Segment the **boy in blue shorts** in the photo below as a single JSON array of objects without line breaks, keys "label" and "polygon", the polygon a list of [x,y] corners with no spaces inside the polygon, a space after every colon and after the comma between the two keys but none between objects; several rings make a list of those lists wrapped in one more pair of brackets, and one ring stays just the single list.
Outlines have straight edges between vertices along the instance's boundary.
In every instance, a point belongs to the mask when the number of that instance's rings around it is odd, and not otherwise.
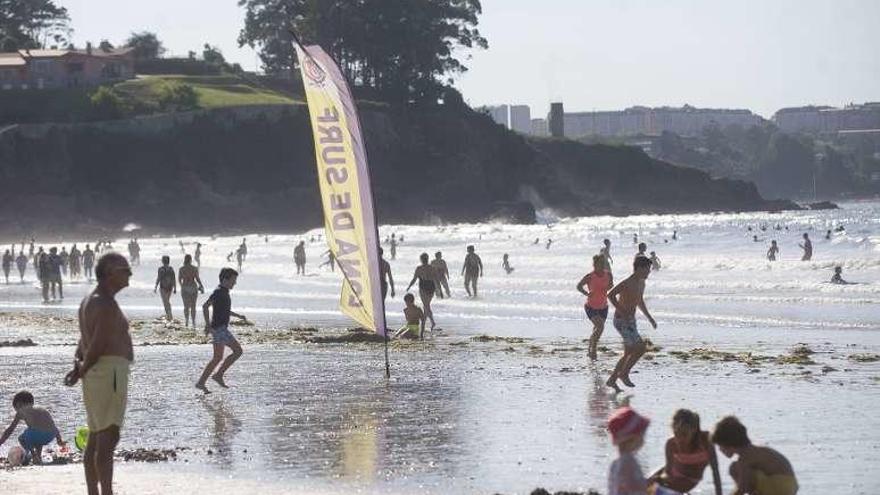
[{"label": "boy in blue shorts", "polygon": [[608,298],[615,309],[613,324],[622,337],[624,345],[624,354],[620,359],[606,384],[617,392],[621,391],[616,382],[620,379],[628,388],[636,385],[629,379],[629,372],[646,351],[646,346],[639,333],[637,327],[635,313],[636,308],[640,309],[655,330],[658,326],[646,307],[643,297],[645,286],[645,282],[651,271],[652,263],[649,258],[637,255],[633,264],[635,272],[608,292]]},{"label": "boy in blue shorts", "polygon": [[50,414],[46,409],[34,406],[34,397],[29,391],[21,391],[14,396],[12,404],[16,413],[12,422],[0,437],[1,446],[14,432],[20,421],[24,421],[27,427],[18,439],[21,446],[25,451],[27,456],[30,456],[35,464],[40,464],[42,460],[42,448],[54,439],[60,447],[66,446]]},{"label": "boy in blue shorts", "polygon": [[[224,380],[224,374],[233,363],[241,357],[243,351],[239,343],[229,329],[230,316],[234,316],[247,322],[246,316],[231,311],[231,298],[229,292],[236,285],[238,273],[236,270],[227,267],[222,269],[219,276],[220,285],[214,291],[203,306],[205,324],[205,334],[211,334],[213,346],[213,355],[195,386],[206,394],[211,393],[206,386],[206,382],[209,376],[221,387],[228,388]],[[221,366],[211,375],[215,368],[223,359],[224,349],[227,345],[233,353],[226,357]],[[209,308],[213,308],[213,314],[209,313]]]}]

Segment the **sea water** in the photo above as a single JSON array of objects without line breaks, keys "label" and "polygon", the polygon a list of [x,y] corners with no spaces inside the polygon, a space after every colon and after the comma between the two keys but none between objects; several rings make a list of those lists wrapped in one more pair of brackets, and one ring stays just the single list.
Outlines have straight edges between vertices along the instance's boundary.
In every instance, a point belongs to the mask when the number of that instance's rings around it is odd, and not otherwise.
[{"label": "sea water", "polygon": [[[671,417],[677,407],[690,407],[702,415],[704,430],[727,413],[740,416],[755,441],[776,447],[792,460],[804,493],[872,493],[880,479],[880,418],[880,364],[850,358],[880,352],[880,203],[862,201],[831,211],[564,218],[542,211],[542,225],[468,224],[423,226],[382,225],[379,238],[404,237],[391,264],[398,296],[386,301],[390,325],[403,324],[402,299],[421,254],[441,251],[450,268],[452,298],[433,301],[438,331],[424,344],[391,347],[392,380],[385,380],[381,345],[254,344],[227,376],[233,388],[204,398],[191,387],[211,349],[206,345],[137,347],[128,417],[120,448],[186,446],[185,461],[160,471],[141,466],[120,470],[120,483],[166,483],[164,491],[178,489],[198,475],[207,487],[217,480],[279,492],[450,493],[524,493],[536,486],[570,490],[603,489],[607,468],[615,453],[602,425],[610,412],[627,403],[653,419],[640,458],[646,470],[661,465]],[[326,248],[319,229],[297,235],[247,234],[248,255],[233,295],[233,308],[264,328],[342,328],[354,325],[338,311],[340,273],[317,267]],[[655,331],[640,317],[642,334],[664,349],[656,358],[637,365],[636,388],[614,396],[602,385],[617,357],[604,352],[597,363],[588,362],[582,340],[590,334],[577,284],[606,238],[610,240],[615,281],[629,275],[636,248],[633,233],[661,258],[662,268],[648,278],[645,299],[659,326]],[[63,302],[43,306],[30,265],[25,284],[0,285],[0,341],[31,337],[39,347],[0,349],[0,399],[26,387],[52,409],[64,431],[85,422],[78,391],[59,386],[77,336],[16,324],[21,314],[72,316],[90,284],[68,283]],[[152,292],[161,255],[170,255],[174,268],[182,264],[181,241],[189,254],[202,242],[202,278],[208,294],[242,237],[140,237],[141,259],[130,286],[117,297],[130,318],[155,318],[162,314],[160,298]],[[698,348],[769,355],[782,355],[800,343],[815,351],[813,366],[776,365],[750,369],[742,363],[675,359],[668,352]],[[467,298],[460,273],[466,245],[473,245],[485,264],[477,299]],[[294,275],[293,247],[304,239],[308,261],[306,276]],[[615,353],[621,346],[610,321],[601,342]],[[813,240],[813,260],[800,262],[803,232]],[[843,277],[857,285],[830,285],[833,266],[843,266]],[[10,476],[25,488],[42,475],[34,471]],[[779,261],[769,262],[765,256],[771,239],[780,245]],[[471,338],[478,335],[528,339],[482,343]],[[500,264],[506,252],[515,271],[507,275]],[[709,473],[696,493],[711,493]],[[182,318],[180,299],[172,298],[176,318]],[[128,239],[120,238],[113,245],[123,253]],[[69,239],[80,247],[90,239]],[[723,470],[726,491],[732,485]]]}]

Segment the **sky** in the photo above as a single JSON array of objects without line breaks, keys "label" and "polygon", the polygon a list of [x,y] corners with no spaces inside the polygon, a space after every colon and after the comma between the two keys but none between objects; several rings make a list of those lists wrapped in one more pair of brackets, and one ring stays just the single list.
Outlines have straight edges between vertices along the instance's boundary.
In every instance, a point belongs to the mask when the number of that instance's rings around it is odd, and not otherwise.
[{"label": "sky", "polygon": [[[479,28],[490,44],[488,50],[458,52],[470,70],[457,78],[456,85],[473,106],[502,103],[530,105],[533,117],[545,116],[551,101],[563,101],[566,111],[617,110],[636,105],[747,108],[767,118],[782,107],[812,104],[841,105],[880,100],[880,0],[483,0]],[[255,51],[237,46],[236,39],[243,23],[244,12],[235,0],[55,0],[69,10],[77,46],[107,38],[117,45],[133,31],[154,30],[172,54],[185,56],[190,49],[199,52],[205,42],[219,47],[227,59],[251,71],[260,67]]]}]

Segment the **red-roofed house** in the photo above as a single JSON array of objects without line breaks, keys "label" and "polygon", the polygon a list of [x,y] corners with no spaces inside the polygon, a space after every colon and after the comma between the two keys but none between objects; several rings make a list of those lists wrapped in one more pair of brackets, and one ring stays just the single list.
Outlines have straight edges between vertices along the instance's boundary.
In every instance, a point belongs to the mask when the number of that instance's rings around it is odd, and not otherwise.
[{"label": "red-roofed house", "polygon": [[134,77],[134,61],[131,47],[106,50],[94,49],[90,46],[85,50],[21,50],[9,53],[0,53],[0,90],[19,89],[35,89],[89,87],[132,78]]}]

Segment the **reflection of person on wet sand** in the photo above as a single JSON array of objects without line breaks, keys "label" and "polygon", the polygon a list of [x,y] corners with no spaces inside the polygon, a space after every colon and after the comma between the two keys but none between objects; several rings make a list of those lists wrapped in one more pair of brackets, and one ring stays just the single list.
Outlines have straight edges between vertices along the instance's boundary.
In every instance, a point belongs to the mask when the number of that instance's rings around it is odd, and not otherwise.
[{"label": "reflection of person on wet sand", "polygon": [[233,458],[232,439],[241,431],[242,421],[236,418],[232,411],[226,406],[225,399],[221,397],[214,398],[202,395],[199,400],[213,420],[213,427],[211,430],[211,443],[217,459],[226,462],[231,462]]},{"label": "reflection of person on wet sand", "polygon": [[404,313],[406,320],[406,325],[398,330],[392,338],[414,338],[423,339],[424,333],[426,316],[423,310],[414,304],[414,297],[411,293],[407,293],[404,297],[404,301],[406,305],[404,309]]},{"label": "reflection of person on wet sand", "polygon": [[196,304],[199,292],[204,293],[204,288],[199,276],[199,270],[197,266],[192,265],[192,257],[188,253],[184,258],[183,266],[179,269],[178,274],[184,308],[185,326],[188,326],[191,320],[194,329],[196,326]]},{"label": "reflection of person on wet sand", "polygon": [[[605,270],[604,259],[601,255],[594,255],[593,260],[593,271],[583,277],[576,287],[578,291],[587,297],[584,307],[588,320],[593,323],[593,330],[589,340],[588,357],[592,360],[597,359],[597,344],[603,332],[608,312],[608,306],[607,291],[613,287],[613,279],[611,273]],[[585,286],[590,290],[585,290]]]},{"label": "reflection of person on wet sand", "polygon": [[480,258],[475,252],[474,245],[469,245],[467,248],[467,254],[464,261],[461,273],[464,277],[464,284],[469,297],[477,297],[477,288],[478,278],[483,277],[483,266]]},{"label": "reflection of person on wet sand", "polygon": [[644,257],[637,257],[633,264],[633,274],[613,288],[607,295],[615,310],[613,324],[622,337],[624,345],[624,354],[620,359],[611,375],[606,383],[616,391],[622,391],[615,383],[618,379],[630,388],[635,386],[629,376],[631,370],[646,351],[646,345],[638,332],[635,313],[636,308],[640,309],[655,330],[657,325],[647,308],[643,297],[646,280],[650,274],[651,268],[651,261]]},{"label": "reflection of person on wet sand", "polygon": [[[408,291],[418,279],[420,298],[423,304],[425,316],[431,320],[431,331],[435,328],[436,324],[431,306],[431,302],[439,284],[437,275],[435,270],[429,263],[429,257],[427,253],[422,253],[420,256],[421,265],[416,268],[412,279],[406,290]],[[443,298],[442,291],[439,296]]]}]

